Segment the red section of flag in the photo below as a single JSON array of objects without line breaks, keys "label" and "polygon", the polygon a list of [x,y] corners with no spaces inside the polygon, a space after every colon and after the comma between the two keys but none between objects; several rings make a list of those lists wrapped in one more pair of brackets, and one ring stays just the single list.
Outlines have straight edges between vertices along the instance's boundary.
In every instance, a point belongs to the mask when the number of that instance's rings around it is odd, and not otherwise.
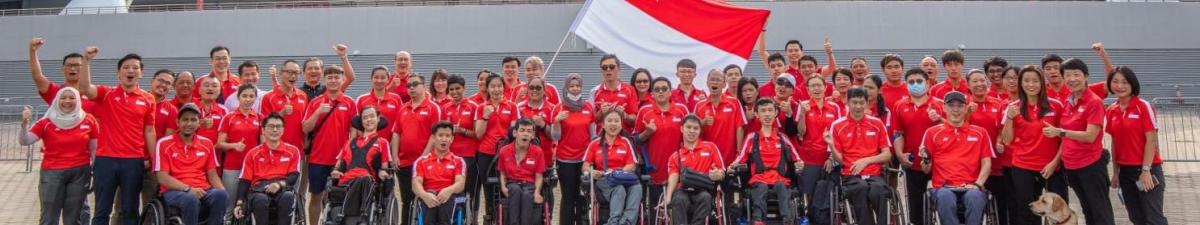
[{"label": "red section of flag", "polygon": [[627,2],[662,23],[688,36],[735,55],[748,59],[761,32],[770,11],[768,10],[740,7],[729,4],[713,2],[708,0],[627,0]]}]

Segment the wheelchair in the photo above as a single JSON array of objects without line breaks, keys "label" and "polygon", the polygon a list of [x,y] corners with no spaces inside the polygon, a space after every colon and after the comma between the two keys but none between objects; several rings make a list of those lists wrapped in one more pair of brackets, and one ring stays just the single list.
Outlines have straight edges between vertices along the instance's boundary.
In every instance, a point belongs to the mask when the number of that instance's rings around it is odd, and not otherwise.
[{"label": "wheelchair", "polygon": [[[720,187],[723,185],[717,185],[717,190],[711,192],[713,199],[713,214],[706,217],[706,224],[726,225],[727,223],[726,205],[724,201],[725,197],[725,191]],[[657,212],[653,225],[668,225],[672,224],[670,210],[671,212],[670,205],[665,205],[661,206],[654,206]],[[658,197],[660,202],[664,202],[668,199],[665,199],[666,191]]]},{"label": "wheelchair", "polygon": [[[831,201],[830,214],[831,224],[838,225],[846,224],[849,225],[858,224],[855,220],[852,206],[849,200],[845,195],[843,184],[844,177],[839,174],[834,176],[835,183],[833,192],[829,193]],[[904,203],[900,193],[894,189],[890,189],[887,194],[887,217],[886,224],[891,225],[909,225],[908,220],[907,205]],[[906,174],[902,168],[897,168],[883,167],[885,183],[892,182],[891,179],[898,179]],[[841,165],[835,165],[833,171],[838,174],[841,169]],[[886,174],[891,173],[895,174],[893,177]]]},{"label": "wheelchair", "polygon": [[[304,194],[295,194],[295,201],[293,205],[293,209],[291,213],[293,225],[307,225],[305,215],[307,209],[302,206],[305,206]],[[228,224],[237,225],[256,225],[254,215],[250,213],[249,202],[244,202],[242,206],[243,214],[244,215],[241,219],[233,218],[233,215],[229,215],[230,219]],[[270,217],[269,220],[271,224],[275,224],[278,219],[276,213],[270,213]],[[270,204],[268,212],[276,212],[278,205]],[[293,190],[294,194],[298,190]]]},{"label": "wheelchair", "polygon": [[[181,217],[181,211],[176,207],[168,206],[163,198],[160,196],[151,200],[143,206],[141,218],[141,225],[185,225]],[[208,207],[199,207],[200,212],[199,213],[198,224],[203,224],[207,223],[208,219],[215,219],[213,218],[207,218]],[[224,219],[222,218],[214,218],[217,219]]]},{"label": "wheelchair", "polygon": [[[471,207],[471,200],[466,194],[459,194],[452,198],[452,201],[444,204],[452,204],[453,208],[451,214],[452,220],[447,224],[456,225],[474,225],[474,213]],[[424,215],[425,210],[430,210],[420,199],[414,199],[409,206],[412,213],[412,218],[406,218],[411,225],[439,224],[427,220]]]},{"label": "wheelchair", "polygon": [[[984,193],[987,202],[984,209],[982,220],[982,224],[991,225],[995,225],[999,224],[996,202],[993,195],[985,189],[981,188],[978,190]],[[927,191],[924,196],[924,201],[926,205],[924,214],[923,214],[926,221],[931,224],[940,225],[941,223],[937,210],[937,203],[936,198],[934,198],[932,189]],[[956,202],[957,213],[956,214],[960,222],[965,222],[966,216],[965,214],[966,208],[961,198],[966,192],[966,189],[952,189],[955,195],[959,197],[959,201]]]},{"label": "wheelchair", "polygon": [[[585,171],[582,176],[581,181],[581,187],[585,187],[578,192],[588,200],[588,211],[587,215],[583,220],[584,224],[595,225],[603,225],[608,221],[609,211],[608,207],[610,200],[600,195],[599,190],[595,185],[595,181],[591,176],[590,171]],[[650,203],[644,197],[639,201],[637,225],[646,225],[654,222],[645,216],[645,212]],[[642,189],[642,193],[649,193],[651,181],[650,175],[639,173],[639,178]]]},{"label": "wheelchair", "polygon": [[[362,210],[362,219],[360,224],[387,225],[400,224],[400,206],[399,199],[393,194],[393,190],[385,189],[387,183],[395,183],[394,177],[390,177],[386,179],[377,179],[373,182],[367,184],[369,192],[363,203]],[[330,178],[326,183],[326,192],[325,197],[326,201],[323,212],[324,217],[324,221],[323,225],[341,225],[345,223],[346,216],[344,211],[346,206],[346,197],[350,185],[336,185],[337,179]],[[390,168],[380,169],[395,175],[396,169]]]},{"label": "wheelchair", "polygon": [[[795,184],[788,187],[792,193],[791,198],[781,200],[775,195],[768,194],[765,198],[767,202],[767,206],[765,214],[765,218],[761,218],[764,223],[769,224],[799,224],[799,221],[785,221],[783,214],[784,210],[791,210],[798,220],[805,216],[800,214],[800,209],[806,207],[801,194]],[[736,218],[740,221],[753,221],[753,212],[749,190],[753,187],[748,183],[752,175],[749,169],[749,165],[743,164],[731,167],[725,180],[733,182],[734,189],[739,195],[740,207],[742,218]],[[780,201],[791,201],[793,209],[784,209],[780,207]]]}]

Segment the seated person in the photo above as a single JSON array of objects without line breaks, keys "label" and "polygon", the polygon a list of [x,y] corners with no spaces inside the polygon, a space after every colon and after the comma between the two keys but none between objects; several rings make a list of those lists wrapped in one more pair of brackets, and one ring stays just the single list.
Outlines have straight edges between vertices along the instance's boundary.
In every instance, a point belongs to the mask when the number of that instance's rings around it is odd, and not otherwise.
[{"label": "seated person", "polygon": [[[359,136],[352,139],[350,144],[337,156],[337,163],[334,171],[330,173],[332,178],[338,178],[338,186],[347,186],[345,195],[343,212],[345,217],[342,224],[359,224],[365,215],[365,207],[369,199],[365,199],[371,194],[371,186],[378,180],[387,179],[389,175],[383,168],[388,168],[391,157],[387,139],[377,136],[377,130],[386,126],[387,121],[378,115],[378,111],[373,107],[364,107],[359,114],[352,119],[351,125],[360,132]],[[393,190],[386,187],[382,190]]]},{"label": "seated person", "polygon": [[450,152],[450,147],[454,137],[452,124],[445,122],[441,122],[434,125],[432,129],[432,151],[416,160],[413,167],[414,172],[412,189],[422,210],[423,221],[427,224],[436,225],[450,225],[453,219],[454,199],[462,196],[465,187],[467,167],[463,159]]},{"label": "seated person", "polygon": [[847,91],[849,115],[833,122],[830,126],[830,131],[822,136],[831,139],[832,145],[832,159],[843,165],[841,173],[844,177],[843,184],[845,197],[851,204],[855,222],[865,225],[886,224],[888,208],[886,199],[891,190],[881,176],[881,166],[892,158],[889,150],[891,146],[886,126],[880,119],[866,115],[867,101],[867,90],[860,88],[852,88]]},{"label": "seated person", "polygon": [[598,137],[589,143],[583,161],[584,171],[590,171],[594,186],[599,190],[599,195],[609,201],[609,217],[605,225],[620,225],[637,224],[639,213],[639,204],[642,199],[643,192],[639,177],[634,172],[638,162],[635,157],[631,142],[622,134],[623,129],[623,114],[617,110],[607,110],[600,115],[602,129]]},{"label": "seated person", "polygon": [[518,119],[515,125],[514,142],[499,149],[497,168],[499,173],[501,193],[505,195],[507,200],[505,221],[507,225],[530,225],[542,223],[541,208],[536,206],[544,201],[541,190],[543,182],[543,173],[547,168],[544,155],[540,146],[531,144],[534,133],[534,123],[528,119]]},{"label": "seated person", "polygon": [[[709,185],[724,178],[723,160],[715,144],[707,141],[699,141],[699,136],[701,132],[701,123],[699,118],[694,115],[684,117],[682,126],[683,140],[682,146],[668,158],[667,163],[668,176],[667,185],[667,191],[662,205],[670,207],[672,225],[679,225],[683,224],[700,225],[705,224],[707,216],[711,215],[714,207],[714,199],[713,192],[716,185]],[[686,176],[692,176],[692,179],[701,179],[709,182],[702,182],[696,186],[686,183]]]},{"label": "seated person", "polygon": [[785,176],[802,167],[802,163],[793,144],[783,134],[776,125],[777,105],[770,99],[760,99],[755,104],[756,115],[761,126],[760,131],[748,135],[742,146],[743,150],[733,162],[734,166],[750,164],[751,177],[749,181],[751,187],[749,194],[752,207],[752,219],[755,225],[763,224],[767,208],[766,197],[767,193],[774,193],[779,201],[780,212],[786,221],[796,221],[796,209],[791,204],[790,178]]},{"label": "seated person", "polygon": [[179,208],[184,225],[197,225],[201,208],[208,209],[207,221],[209,225],[218,225],[223,223],[223,217],[229,202],[229,197],[216,170],[218,164],[212,140],[195,135],[200,123],[200,110],[193,104],[188,103],[180,108],[177,117],[178,133],[159,140],[155,149],[154,171],[160,184],[160,190],[165,204],[169,207]]},{"label": "seated person", "polygon": [[[937,205],[938,216],[942,224],[960,224],[957,215],[957,205],[960,200],[964,202],[966,225],[977,225],[982,223],[983,212],[987,202],[986,194],[981,190],[990,174],[990,161],[993,155],[988,133],[983,128],[966,123],[967,110],[965,94],[955,91],[945,94],[945,110],[947,114],[947,123],[933,126],[926,131],[922,141],[922,153],[930,158],[922,162],[922,169],[932,172],[932,195]],[[956,192],[962,192],[960,197]]]},{"label": "seated person", "polygon": [[270,213],[269,209],[272,204],[276,207],[275,216],[277,225],[291,224],[296,197],[294,193],[299,177],[299,169],[302,153],[298,147],[282,142],[281,138],[284,128],[283,116],[274,113],[267,116],[262,124],[263,143],[251,149],[247,152],[240,178],[237,202],[234,212],[235,217],[240,219],[247,214],[243,210],[249,208],[249,213],[254,215],[255,224],[269,224]]}]

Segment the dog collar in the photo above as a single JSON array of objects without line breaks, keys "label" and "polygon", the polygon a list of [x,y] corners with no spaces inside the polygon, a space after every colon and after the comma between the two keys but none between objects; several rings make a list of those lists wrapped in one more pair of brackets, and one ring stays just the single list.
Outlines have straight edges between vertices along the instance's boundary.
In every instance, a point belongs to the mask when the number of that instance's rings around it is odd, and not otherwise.
[{"label": "dog collar", "polygon": [[1057,225],[1063,225],[1067,224],[1068,221],[1070,221],[1073,215],[1073,213],[1070,213],[1065,219],[1057,223],[1054,224]]}]

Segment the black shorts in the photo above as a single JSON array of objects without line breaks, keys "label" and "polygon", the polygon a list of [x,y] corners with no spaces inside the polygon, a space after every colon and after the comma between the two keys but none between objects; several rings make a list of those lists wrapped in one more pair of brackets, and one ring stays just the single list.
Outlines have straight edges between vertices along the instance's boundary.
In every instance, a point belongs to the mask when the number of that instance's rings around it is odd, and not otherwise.
[{"label": "black shorts", "polygon": [[334,168],[333,166],[319,165],[310,163],[308,166],[308,173],[307,175],[309,180],[308,184],[309,186],[308,193],[320,193],[324,192],[330,175]]}]

